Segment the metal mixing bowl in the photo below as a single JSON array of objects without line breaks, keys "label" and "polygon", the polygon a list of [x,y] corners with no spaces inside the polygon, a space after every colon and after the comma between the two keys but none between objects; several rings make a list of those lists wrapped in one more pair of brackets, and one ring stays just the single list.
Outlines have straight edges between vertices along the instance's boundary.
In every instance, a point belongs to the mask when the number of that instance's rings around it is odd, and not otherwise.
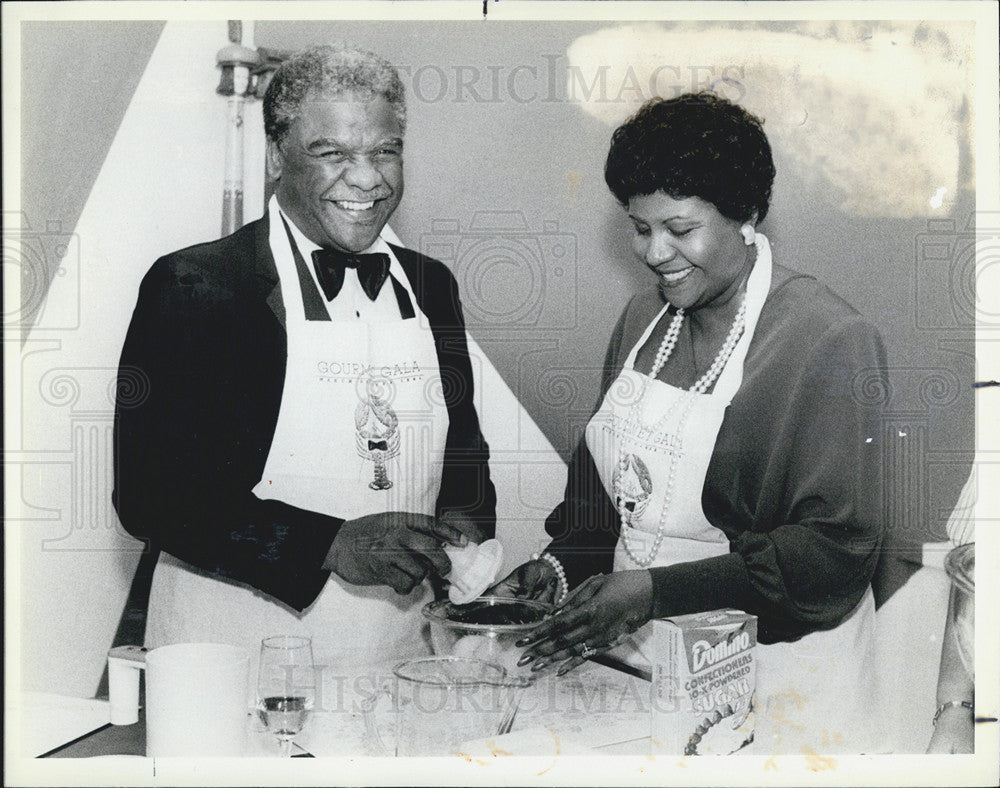
[{"label": "metal mixing bowl", "polygon": [[423,608],[423,615],[429,620],[432,645],[435,654],[471,658],[499,664],[513,676],[530,676],[530,665],[520,669],[516,663],[524,649],[513,645],[540,623],[553,608],[549,604],[528,600],[497,597],[480,597],[466,605],[456,605],[445,599],[430,603]]}]

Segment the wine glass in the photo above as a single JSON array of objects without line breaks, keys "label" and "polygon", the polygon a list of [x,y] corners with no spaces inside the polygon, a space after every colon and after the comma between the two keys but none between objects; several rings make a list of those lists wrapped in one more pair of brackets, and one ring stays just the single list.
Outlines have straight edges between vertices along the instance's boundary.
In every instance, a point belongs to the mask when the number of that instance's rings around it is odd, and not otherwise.
[{"label": "wine glass", "polygon": [[290,757],[292,740],[302,729],[313,707],[315,692],[315,677],[311,639],[307,637],[293,636],[272,636],[262,640],[258,680],[257,707],[258,716],[268,730],[278,738],[282,757]]}]

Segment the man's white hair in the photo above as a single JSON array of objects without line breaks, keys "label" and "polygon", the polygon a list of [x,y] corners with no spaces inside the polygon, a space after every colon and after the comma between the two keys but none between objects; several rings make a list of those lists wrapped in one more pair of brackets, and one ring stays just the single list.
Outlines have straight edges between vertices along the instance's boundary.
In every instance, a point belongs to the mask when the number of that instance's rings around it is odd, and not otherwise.
[{"label": "man's white hair", "polygon": [[405,90],[396,68],[377,54],[351,45],[339,44],[313,46],[296,53],[282,63],[275,72],[265,94],[263,108],[265,131],[268,138],[280,142],[298,115],[303,101],[318,96],[335,96],[347,93],[371,97],[380,96],[385,98],[393,108],[401,128],[405,131],[406,117]]}]

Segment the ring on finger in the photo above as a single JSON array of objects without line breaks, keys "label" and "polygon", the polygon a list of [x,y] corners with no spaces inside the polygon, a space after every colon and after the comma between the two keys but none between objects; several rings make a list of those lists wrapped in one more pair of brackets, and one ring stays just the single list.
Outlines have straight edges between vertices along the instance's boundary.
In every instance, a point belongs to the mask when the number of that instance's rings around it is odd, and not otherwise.
[{"label": "ring on finger", "polygon": [[579,655],[584,659],[588,659],[597,653],[597,649],[591,647],[584,641],[582,650]]}]

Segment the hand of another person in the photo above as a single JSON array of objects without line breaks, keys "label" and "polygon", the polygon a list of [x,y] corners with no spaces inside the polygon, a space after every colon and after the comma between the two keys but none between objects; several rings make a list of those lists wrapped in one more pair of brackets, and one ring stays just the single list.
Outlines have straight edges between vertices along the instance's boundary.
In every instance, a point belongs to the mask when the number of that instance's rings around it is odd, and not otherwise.
[{"label": "hand of another person", "polygon": [[324,562],[324,568],[332,571],[345,580],[356,585],[388,585],[400,594],[408,594],[432,571],[442,577],[450,572],[451,564],[442,548],[444,541],[462,547],[470,540],[461,530],[448,522],[428,515],[405,512],[384,512],[365,516],[344,522],[336,536]]},{"label": "hand of another person", "polygon": [[593,576],[578,587],[556,610],[555,615],[543,622],[526,637],[515,644],[528,647],[517,664],[521,666],[534,662],[530,670],[536,671],[558,662],[563,662],[557,672],[561,676],[584,662],[584,650],[595,651],[611,647],[650,619],[652,606],[652,576],[647,570],[633,570]]},{"label": "hand of another person", "polygon": [[535,559],[527,562],[517,567],[506,577],[485,591],[482,596],[509,597],[534,600],[546,603],[554,603],[558,588],[558,578],[554,569],[547,561]]},{"label": "hand of another person", "polygon": [[974,753],[974,723],[972,713],[968,708],[956,706],[946,708],[942,711],[935,725],[927,751],[928,754],[947,754]]}]

